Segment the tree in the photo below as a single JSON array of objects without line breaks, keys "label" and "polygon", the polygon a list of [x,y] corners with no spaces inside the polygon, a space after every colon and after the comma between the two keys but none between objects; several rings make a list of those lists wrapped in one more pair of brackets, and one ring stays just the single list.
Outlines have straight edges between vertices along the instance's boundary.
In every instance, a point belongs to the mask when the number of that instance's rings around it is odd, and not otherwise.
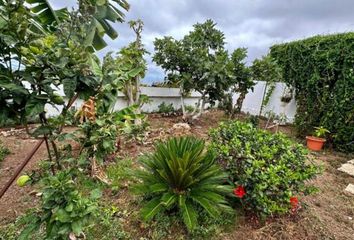
[{"label": "tree", "polygon": [[238,93],[239,95],[235,105],[232,110],[231,115],[236,113],[240,113],[242,108],[243,102],[250,88],[253,92],[253,87],[255,84],[254,80],[251,77],[251,73],[250,68],[246,66],[245,59],[247,56],[247,48],[237,48],[231,55],[229,64],[230,70],[233,76],[232,79],[231,93]]},{"label": "tree", "polygon": [[[53,11],[47,1],[27,0],[30,4],[35,3],[39,4],[29,10],[25,5],[23,1],[0,1],[0,77],[0,101],[1,105],[0,114],[0,123],[5,122],[9,119],[13,119],[27,126],[27,122],[32,118],[38,117],[42,125],[30,134],[37,136],[42,136],[50,141],[59,167],[60,155],[56,148],[54,135],[60,133],[64,124],[66,112],[75,99],[79,97],[86,99],[96,94],[102,84],[99,77],[93,73],[99,59],[92,54],[92,49],[89,44],[84,44],[91,33],[87,30],[94,20],[93,17],[102,18],[100,24],[104,23],[103,19],[108,18],[108,14],[97,16],[98,12],[110,4],[107,0],[102,6],[100,0],[93,4],[89,1],[80,1],[78,9],[71,12],[63,10],[65,16],[59,12]],[[44,108],[47,103],[61,109],[62,123],[52,124],[47,120]],[[69,99],[68,104],[57,93],[59,86],[63,86],[65,97]],[[95,11],[93,15],[87,11],[91,9]],[[51,159],[50,150],[47,143],[49,158]]]},{"label": "tree", "polygon": [[[111,59],[114,63],[114,67],[117,79],[119,79],[122,83],[122,90],[128,102],[128,106],[136,106],[135,114],[140,114],[142,105],[145,103],[146,99],[145,95],[141,95],[140,84],[141,86],[141,80],[145,75],[147,69],[147,65],[145,60],[144,55],[148,53],[145,49],[141,41],[141,33],[143,29],[143,23],[140,19],[136,21],[130,21],[129,24],[133,30],[136,36],[136,40],[128,45],[129,46],[123,47],[117,54],[117,56],[114,60],[111,56],[111,53],[109,53]],[[137,119],[136,124],[140,124],[141,123],[140,119]]]},{"label": "tree", "polygon": [[220,30],[216,29],[216,25],[212,20],[208,20],[204,23],[198,23],[194,25],[194,29],[181,40],[176,40],[171,37],[166,37],[154,40],[155,49],[155,53],[153,57],[153,61],[164,69],[167,75],[165,81],[172,83],[178,83],[180,88],[183,116],[187,117],[184,107],[183,98],[189,94],[193,90],[202,94],[192,115],[194,119],[202,114],[206,103],[213,104],[218,100],[222,99],[224,91],[228,90],[230,83],[230,75],[226,65],[228,59],[228,55],[224,48],[224,35]]}]

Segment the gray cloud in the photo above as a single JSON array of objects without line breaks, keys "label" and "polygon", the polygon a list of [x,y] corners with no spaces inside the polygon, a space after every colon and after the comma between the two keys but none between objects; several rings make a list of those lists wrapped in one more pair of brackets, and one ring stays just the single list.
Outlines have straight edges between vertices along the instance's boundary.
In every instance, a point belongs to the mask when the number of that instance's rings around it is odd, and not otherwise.
[{"label": "gray cloud", "polygon": [[[192,25],[198,22],[202,22],[209,18],[213,19],[217,23],[217,27],[225,33],[227,43],[226,47],[230,51],[238,47],[247,47],[249,54],[248,59],[249,63],[267,53],[270,46],[274,44],[303,38],[319,34],[325,34],[339,32],[354,31],[354,0],[348,0],[223,0],[128,0],[131,5],[131,9],[126,16],[127,21],[139,18],[143,20],[145,24],[143,35],[143,42],[148,50],[153,54],[153,39],[167,35],[180,39],[192,29]],[[116,51],[134,39],[134,34],[126,24],[114,24],[120,36],[115,40],[107,39],[109,46],[98,53],[101,57],[108,51]],[[163,81],[164,74],[162,70],[151,62],[151,56],[147,56],[149,67],[145,82]],[[74,1],[65,2],[58,0],[52,0],[56,8],[64,5],[75,6]]]}]

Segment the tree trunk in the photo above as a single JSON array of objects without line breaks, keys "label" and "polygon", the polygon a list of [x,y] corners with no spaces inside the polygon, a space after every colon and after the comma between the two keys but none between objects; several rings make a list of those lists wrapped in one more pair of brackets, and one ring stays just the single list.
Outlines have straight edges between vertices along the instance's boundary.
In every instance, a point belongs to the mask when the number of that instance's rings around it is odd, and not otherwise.
[{"label": "tree trunk", "polygon": [[241,92],[240,95],[237,100],[235,107],[235,113],[238,114],[240,113],[242,108],[243,102],[246,96],[246,92]]},{"label": "tree trunk", "polygon": [[[134,104],[136,104],[137,108],[135,112],[137,114],[141,114],[140,96],[141,91],[140,90],[140,80],[138,76],[135,79],[135,99]],[[134,121],[136,125],[141,125],[142,123],[142,121],[139,117],[138,119],[134,119],[136,120]]]},{"label": "tree trunk", "polygon": [[180,93],[181,105],[183,117],[181,117],[185,120],[187,117],[187,115],[185,109],[184,100],[183,93],[183,89],[181,85],[180,89]]},{"label": "tree trunk", "polygon": [[131,82],[127,83],[126,93],[128,104],[128,106],[130,106],[134,104],[133,93],[133,91],[131,83],[129,83]]},{"label": "tree trunk", "polygon": [[198,118],[203,114],[206,101],[204,100],[204,96],[202,96],[201,101],[200,107],[198,107],[199,109],[199,111],[196,115],[192,116],[192,118],[193,120]]}]

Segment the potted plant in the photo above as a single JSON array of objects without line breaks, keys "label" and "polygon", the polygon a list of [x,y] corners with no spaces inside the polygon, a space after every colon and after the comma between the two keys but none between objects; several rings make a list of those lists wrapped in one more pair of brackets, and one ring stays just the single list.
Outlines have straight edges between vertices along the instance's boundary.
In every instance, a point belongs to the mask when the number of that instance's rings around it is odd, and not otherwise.
[{"label": "potted plant", "polygon": [[315,127],[314,136],[306,136],[307,143],[307,147],[311,150],[316,151],[320,151],[326,141],[326,139],[324,138],[327,133],[331,133],[327,129],[321,126],[319,127]]},{"label": "potted plant", "polygon": [[281,103],[283,107],[285,106],[292,100],[293,96],[293,90],[290,88],[285,87],[282,95],[280,99],[281,101]]}]

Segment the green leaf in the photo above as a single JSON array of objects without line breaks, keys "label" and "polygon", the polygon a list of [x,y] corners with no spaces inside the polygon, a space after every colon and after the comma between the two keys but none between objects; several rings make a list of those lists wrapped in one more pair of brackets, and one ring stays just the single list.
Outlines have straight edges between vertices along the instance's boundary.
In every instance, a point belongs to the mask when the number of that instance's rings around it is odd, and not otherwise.
[{"label": "green leaf", "polygon": [[62,84],[63,82],[64,92],[67,98],[72,98],[74,96],[76,88],[77,83],[76,79],[72,79],[67,78],[63,79]]},{"label": "green leaf", "polygon": [[28,90],[25,88],[23,86],[12,83],[0,83],[0,88],[3,88],[12,92],[14,93],[12,94],[23,94],[27,95],[28,94]]},{"label": "green leaf", "polygon": [[168,186],[166,186],[166,184],[161,183],[158,183],[154,184],[149,187],[149,191],[152,193],[163,192],[167,190],[168,190]]},{"label": "green leaf", "polygon": [[71,227],[73,231],[75,234],[75,235],[79,235],[82,231],[82,221],[74,221],[73,223],[72,221]]},{"label": "green leaf", "polygon": [[71,203],[65,207],[65,211],[70,212],[72,211],[74,206],[73,203]]},{"label": "green leaf", "polygon": [[103,147],[104,149],[108,149],[111,148],[112,144],[112,142],[108,140],[103,140]]},{"label": "green leaf", "polygon": [[145,205],[141,210],[141,214],[144,220],[147,221],[151,220],[153,217],[163,209],[160,198],[154,198]]},{"label": "green leaf", "polygon": [[179,206],[182,212],[182,214],[183,220],[187,227],[189,231],[191,231],[196,227],[197,223],[197,214],[193,206],[190,202],[186,201],[185,196],[181,196],[180,194],[179,201]]},{"label": "green leaf", "polygon": [[28,117],[32,117],[38,115],[43,112],[44,112],[44,109],[46,101],[40,100],[41,99],[37,99],[31,98],[27,103],[25,107],[26,114]]},{"label": "green leaf", "polygon": [[90,198],[93,199],[98,199],[102,197],[102,191],[100,189],[96,188],[97,189],[92,190],[90,194]]},{"label": "green leaf", "polygon": [[69,222],[71,221],[71,217],[70,216],[64,209],[60,208],[60,209],[56,211],[53,215],[55,219],[55,220],[59,221],[63,223]]},{"label": "green leaf", "polygon": [[128,76],[131,78],[133,78],[137,76],[143,72],[144,72],[145,68],[141,67],[137,68],[135,68],[131,70],[128,72]]},{"label": "green leaf", "polygon": [[98,51],[106,47],[107,45],[107,44],[103,39],[97,32],[96,30],[93,38],[93,42],[92,45],[93,45],[96,51]]},{"label": "green leaf", "polygon": [[23,230],[18,238],[18,240],[27,240],[32,238],[30,238],[31,234],[32,234],[39,229],[40,225],[36,222],[34,223],[32,223],[25,227],[24,230]]}]

